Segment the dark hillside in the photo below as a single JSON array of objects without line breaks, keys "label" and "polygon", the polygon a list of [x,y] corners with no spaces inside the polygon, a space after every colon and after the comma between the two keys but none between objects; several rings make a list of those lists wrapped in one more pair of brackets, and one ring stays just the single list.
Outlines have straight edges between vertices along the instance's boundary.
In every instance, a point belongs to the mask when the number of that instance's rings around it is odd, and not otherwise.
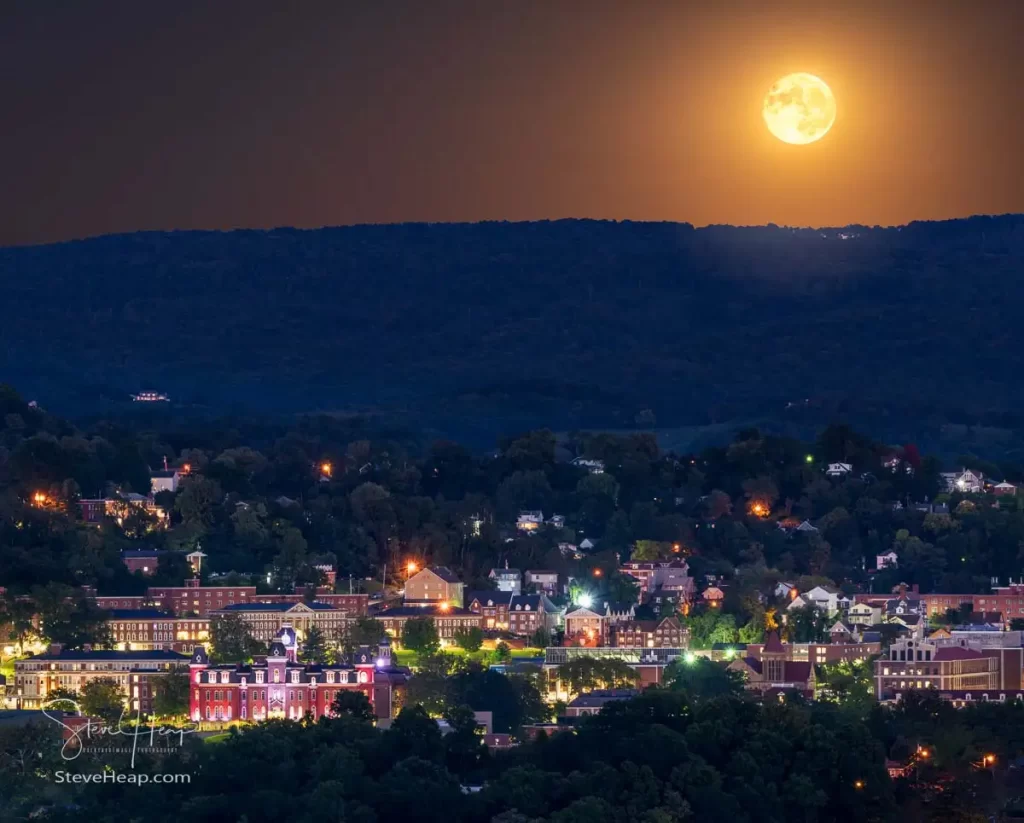
[{"label": "dark hillside", "polygon": [[792,230],[587,221],[371,226],[313,230],[151,233],[103,237],[53,246],[0,249],[0,377],[66,414],[99,410],[142,388],[165,391],[183,405],[280,411],[383,408],[410,411],[455,428],[507,430],[511,425],[569,427],[651,424],[667,427],[800,414],[858,417],[862,421],[927,421],[1018,427],[1024,407],[1024,383],[1019,378],[1024,292],[1024,216],[1005,216],[881,229]]}]

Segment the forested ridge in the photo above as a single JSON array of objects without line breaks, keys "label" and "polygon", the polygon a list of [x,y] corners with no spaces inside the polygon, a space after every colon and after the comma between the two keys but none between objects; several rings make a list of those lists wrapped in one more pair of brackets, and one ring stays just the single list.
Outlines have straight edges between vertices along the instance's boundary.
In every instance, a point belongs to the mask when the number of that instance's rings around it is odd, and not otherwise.
[{"label": "forested ridge", "polygon": [[485,430],[488,443],[498,432],[541,425],[559,428],[705,425],[764,417],[821,424],[838,416],[910,430],[950,423],[1020,428],[1024,389],[1013,378],[1022,342],[1017,308],[1024,297],[1024,216],[1005,216],[885,228],[811,229],[710,227],[698,230],[686,224],[579,221],[369,226],[309,230],[143,233],[0,251],[0,376],[65,415],[107,410],[142,388],[164,391],[180,406],[277,411],[368,409],[403,411],[457,435]]}]

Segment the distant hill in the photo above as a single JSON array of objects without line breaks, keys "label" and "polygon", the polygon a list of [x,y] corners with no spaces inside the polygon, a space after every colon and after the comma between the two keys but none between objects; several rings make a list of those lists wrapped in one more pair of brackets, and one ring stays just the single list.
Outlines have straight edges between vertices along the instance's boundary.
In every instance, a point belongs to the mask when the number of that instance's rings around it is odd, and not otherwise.
[{"label": "distant hill", "polygon": [[689,427],[768,418],[796,424],[841,416],[908,426],[948,424],[1024,428],[1024,382],[1019,378],[1024,329],[1024,215],[877,228],[810,229],[713,227],[697,230],[686,224],[580,221],[370,226],[303,230],[137,233],[44,246],[0,249],[0,379],[64,413],[100,411],[148,388],[169,394],[175,404],[216,409],[248,408],[268,412],[384,409],[420,416],[447,431],[487,435],[517,427]]}]

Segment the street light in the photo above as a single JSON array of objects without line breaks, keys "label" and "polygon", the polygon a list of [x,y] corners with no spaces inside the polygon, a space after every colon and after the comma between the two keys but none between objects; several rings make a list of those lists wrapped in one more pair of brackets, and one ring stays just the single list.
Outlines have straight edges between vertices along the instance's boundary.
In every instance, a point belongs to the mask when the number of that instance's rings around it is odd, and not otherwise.
[{"label": "street light", "polygon": [[416,572],[418,568],[417,564],[413,561],[409,561],[406,567],[407,575],[411,575]]}]

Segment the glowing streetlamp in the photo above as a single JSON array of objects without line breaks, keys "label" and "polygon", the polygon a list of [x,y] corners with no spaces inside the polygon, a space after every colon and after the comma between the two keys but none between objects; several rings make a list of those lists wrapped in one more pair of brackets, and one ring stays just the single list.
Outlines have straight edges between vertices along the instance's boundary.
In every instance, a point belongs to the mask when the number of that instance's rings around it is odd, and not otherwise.
[{"label": "glowing streetlamp", "polygon": [[600,568],[595,568],[593,571],[593,576],[598,577],[602,576],[603,572]]},{"label": "glowing streetlamp", "polygon": [[333,469],[332,462],[326,461],[320,464],[320,469],[322,476],[329,478],[332,477]]},{"label": "glowing streetlamp", "polygon": [[576,600],[576,604],[584,608],[589,608],[592,606],[593,600],[591,596],[582,592],[581,594],[577,596]]},{"label": "glowing streetlamp", "polygon": [[409,561],[406,566],[407,577],[415,573],[418,569],[418,565],[413,561]]}]

